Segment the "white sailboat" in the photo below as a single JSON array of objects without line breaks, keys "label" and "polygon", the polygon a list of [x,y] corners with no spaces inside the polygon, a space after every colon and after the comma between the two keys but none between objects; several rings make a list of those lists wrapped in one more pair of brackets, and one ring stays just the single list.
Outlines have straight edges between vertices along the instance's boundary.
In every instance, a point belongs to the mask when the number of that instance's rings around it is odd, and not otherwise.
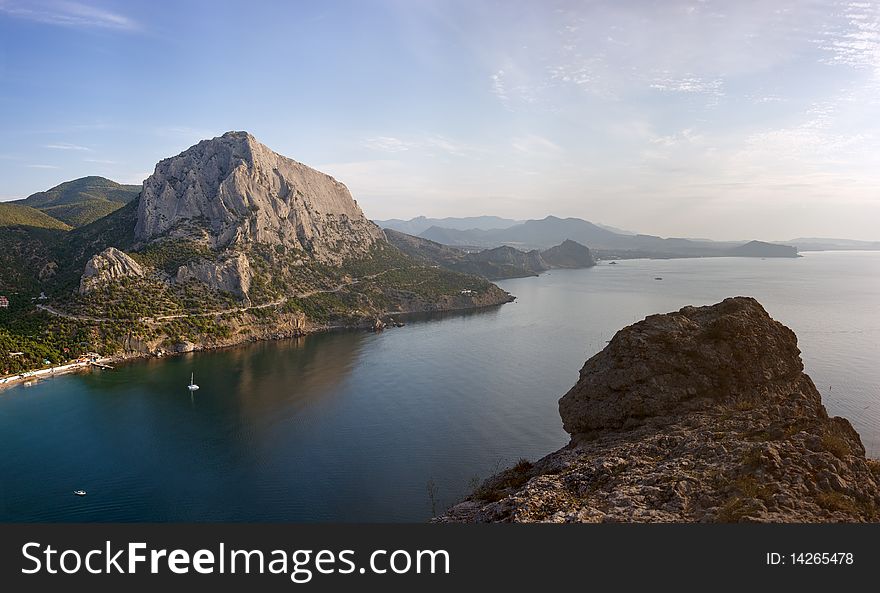
[{"label": "white sailboat", "polygon": [[188,384],[188,388],[190,391],[194,391],[199,389],[199,385],[194,384],[194,376],[195,375],[191,374],[191,380],[189,386]]}]

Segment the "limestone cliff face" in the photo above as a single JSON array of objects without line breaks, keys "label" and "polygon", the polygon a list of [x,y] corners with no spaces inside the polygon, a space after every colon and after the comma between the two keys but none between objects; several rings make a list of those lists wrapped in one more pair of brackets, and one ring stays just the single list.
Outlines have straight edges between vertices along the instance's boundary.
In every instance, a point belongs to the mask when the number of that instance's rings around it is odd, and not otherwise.
[{"label": "limestone cliff face", "polygon": [[145,181],[140,199],[135,233],[137,240],[146,243],[159,238],[187,238],[205,242],[215,249],[236,248],[253,242],[299,249],[323,262],[338,263],[346,257],[365,253],[374,242],[383,238],[382,231],[365,217],[345,186],[331,177],[272,151],[246,132],[229,132],[220,137],[203,141],[176,156],[159,162],[153,174]]},{"label": "limestone cliff face", "polygon": [[218,290],[229,292],[241,298],[246,297],[250,288],[252,273],[248,259],[244,254],[236,253],[217,261],[200,260],[179,267],[174,281],[183,282],[194,280],[204,283]]},{"label": "limestone cliff face", "polygon": [[86,265],[80,281],[80,294],[87,294],[107,282],[124,277],[142,277],[144,272],[141,266],[128,255],[114,247],[110,247],[90,259]]},{"label": "limestone cliff face", "polygon": [[586,362],[576,385],[561,398],[559,406],[564,427],[572,436],[570,445],[532,464],[526,462],[489,479],[469,499],[452,508],[441,521],[540,521],[563,522],[634,521],[650,522],[725,521],[804,522],[880,520],[880,463],[867,460],[860,438],[847,420],[828,416],[813,382],[804,373],[794,332],[772,319],[755,299],[738,297],[707,307],[688,307],[666,315],[655,315],[619,331],[604,350]]}]

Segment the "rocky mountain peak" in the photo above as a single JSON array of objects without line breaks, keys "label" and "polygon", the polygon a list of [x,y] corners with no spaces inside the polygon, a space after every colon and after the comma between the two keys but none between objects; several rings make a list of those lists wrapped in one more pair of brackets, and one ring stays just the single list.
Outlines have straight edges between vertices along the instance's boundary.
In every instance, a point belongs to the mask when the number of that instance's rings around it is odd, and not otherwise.
[{"label": "rocky mountain peak", "polygon": [[337,263],[349,256],[365,253],[375,241],[383,238],[382,231],[366,218],[344,184],[327,175],[274,152],[246,132],[233,131],[216,138],[202,141],[176,156],[160,161],[152,175],[145,181],[139,205],[135,234],[138,241],[144,243],[167,238],[184,238],[206,243],[216,249],[242,247],[252,243],[283,245],[328,263]]}]

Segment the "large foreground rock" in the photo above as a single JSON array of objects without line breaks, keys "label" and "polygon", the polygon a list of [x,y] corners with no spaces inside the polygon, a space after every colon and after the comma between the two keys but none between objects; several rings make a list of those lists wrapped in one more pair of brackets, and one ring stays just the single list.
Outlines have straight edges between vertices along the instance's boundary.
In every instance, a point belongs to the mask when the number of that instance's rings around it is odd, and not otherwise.
[{"label": "large foreground rock", "polygon": [[812,380],[804,373],[794,332],[772,319],[755,299],[738,297],[707,307],[686,307],[675,313],[651,316],[618,332],[605,349],[586,362],[576,385],[560,399],[560,414],[571,439],[570,445],[532,464],[524,462],[487,480],[470,498],[449,510],[441,521],[593,522],[604,521],[676,522],[703,521],[820,522],[880,521],[880,463],[866,459],[861,439],[846,419],[829,417]]},{"label": "large foreground rock", "polygon": [[730,399],[749,405],[772,402],[781,407],[780,413],[788,417],[814,416],[824,414],[819,395],[810,379],[804,373],[795,334],[782,324],[772,319],[755,299],[726,299],[713,307],[686,307],[675,313],[648,316],[644,321],[618,332],[602,351],[588,360],[580,372],[580,380],[558,403],[565,430],[572,434],[641,424],[647,419],[672,415],[673,419],[691,410],[715,408],[721,400]]}]

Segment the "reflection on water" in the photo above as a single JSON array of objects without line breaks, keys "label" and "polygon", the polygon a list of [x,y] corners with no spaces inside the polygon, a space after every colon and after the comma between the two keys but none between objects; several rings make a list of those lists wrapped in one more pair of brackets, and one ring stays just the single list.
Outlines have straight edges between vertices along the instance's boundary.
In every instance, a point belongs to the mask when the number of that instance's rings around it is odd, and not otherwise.
[{"label": "reflection on water", "polygon": [[465,319],[472,317],[480,317],[489,320],[495,319],[501,312],[503,304],[468,310],[422,312],[399,314],[393,316],[395,320],[406,322],[437,322],[447,320],[452,318]]},{"label": "reflection on water", "polygon": [[[407,326],[378,333],[344,332],[120,365],[116,370],[65,376],[0,392],[0,520],[31,521],[423,521],[431,515],[427,481],[437,485],[438,508],[455,501],[468,490],[468,483],[522,457],[535,459],[566,443],[556,401],[575,382],[585,359],[602,348],[616,330],[651,313],[675,310],[687,304],[707,304],[738,293],[757,297],[772,315],[797,331],[806,366],[831,412],[851,419],[871,453],[880,453],[880,320],[880,254],[810,254],[798,260],[720,259],[622,262],[586,270],[554,270],[540,277],[504,281],[501,286],[517,296],[517,302],[477,312],[406,317]],[[193,395],[185,389],[192,372],[201,389]],[[80,487],[90,493],[81,499],[71,493]]]}]

